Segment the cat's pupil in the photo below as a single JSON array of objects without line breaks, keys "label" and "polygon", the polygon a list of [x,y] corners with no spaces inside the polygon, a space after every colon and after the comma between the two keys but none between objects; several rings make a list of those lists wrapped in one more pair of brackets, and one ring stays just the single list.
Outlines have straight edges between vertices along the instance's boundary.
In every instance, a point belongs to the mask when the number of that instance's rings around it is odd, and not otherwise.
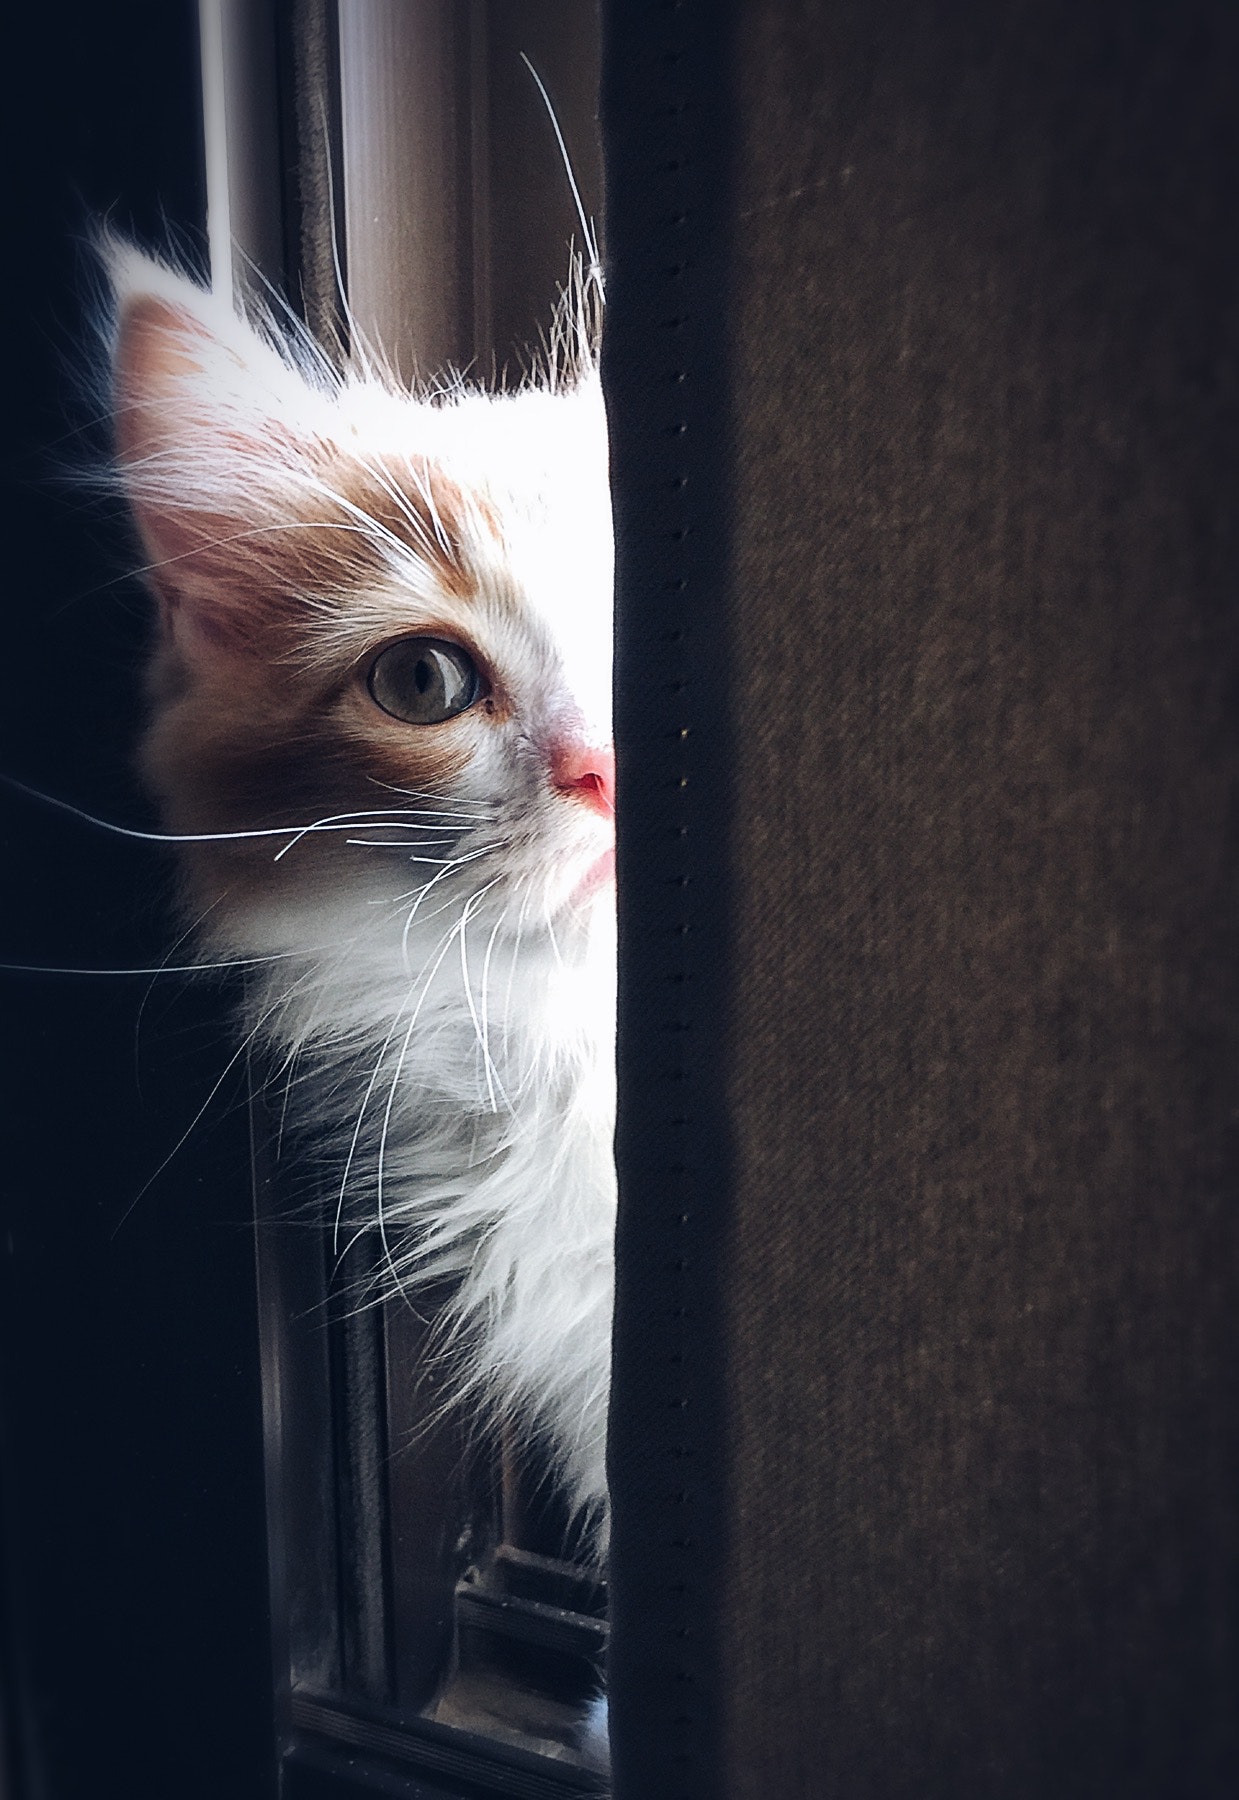
[{"label": "cat's pupil", "polygon": [[461,646],[442,640],[411,636],[391,644],[378,655],[370,669],[367,684],[372,697],[384,712],[406,723],[428,725],[444,722],[470,707],[483,689],[476,666]]}]

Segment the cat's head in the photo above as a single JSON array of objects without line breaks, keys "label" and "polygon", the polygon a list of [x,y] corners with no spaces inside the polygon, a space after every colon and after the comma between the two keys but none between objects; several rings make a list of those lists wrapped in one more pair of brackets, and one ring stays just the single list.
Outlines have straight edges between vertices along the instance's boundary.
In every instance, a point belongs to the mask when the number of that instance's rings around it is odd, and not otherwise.
[{"label": "cat's head", "polygon": [[143,768],[172,830],[212,840],[186,845],[192,904],[209,912],[216,938],[242,950],[315,929],[343,895],[393,904],[434,880],[441,895],[481,894],[498,930],[560,929],[605,900],[613,838],[613,766],[610,716],[612,555],[603,406],[593,373],[495,396],[459,386],[413,397],[372,374],[339,377],[305,344],[238,317],[229,305],[133,253],[115,253],[114,387],[118,470],[137,526],[160,616]]}]

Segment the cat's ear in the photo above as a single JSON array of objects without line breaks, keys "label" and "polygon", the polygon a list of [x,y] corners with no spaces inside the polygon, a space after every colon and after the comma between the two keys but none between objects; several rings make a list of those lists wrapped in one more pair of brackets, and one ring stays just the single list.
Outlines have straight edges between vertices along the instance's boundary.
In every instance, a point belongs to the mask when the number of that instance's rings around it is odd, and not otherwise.
[{"label": "cat's ear", "polygon": [[109,258],[116,302],[113,362],[114,412],[118,471],[142,539],[150,583],[171,609],[187,603],[212,637],[239,623],[238,606],[252,610],[284,582],[290,547],[283,539],[289,525],[313,509],[314,462],[319,439],[315,419],[325,400],[296,368],[224,301],[132,251],[117,250]]}]

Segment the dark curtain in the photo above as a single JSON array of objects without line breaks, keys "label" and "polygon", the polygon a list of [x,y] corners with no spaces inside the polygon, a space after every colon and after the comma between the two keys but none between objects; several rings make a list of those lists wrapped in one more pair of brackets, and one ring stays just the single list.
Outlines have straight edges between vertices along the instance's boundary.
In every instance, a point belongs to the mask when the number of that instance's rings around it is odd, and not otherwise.
[{"label": "dark curtain", "polygon": [[1223,1796],[1239,1787],[1235,1698],[1235,957],[1236,333],[1237,10],[1219,2],[612,1],[604,85],[610,279],[606,368],[618,504],[621,818],[621,1228],[616,1344],[613,1725],[617,1800],[957,1800]]}]

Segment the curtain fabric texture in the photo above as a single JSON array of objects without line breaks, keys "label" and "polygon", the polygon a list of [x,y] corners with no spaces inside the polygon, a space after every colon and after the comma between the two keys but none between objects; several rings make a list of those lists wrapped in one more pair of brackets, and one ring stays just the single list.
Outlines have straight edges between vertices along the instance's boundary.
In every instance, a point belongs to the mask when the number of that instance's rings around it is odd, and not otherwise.
[{"label": "curtain fabric texture", "polygon": [[1045,1800],[1049,1795],[1220,1796],[1235,1787],[1235,1344],[1236,854],[1234,842],[1239,343],[1234,223],[1239,15],[1225,5],[889,3],[613,3],[605,8],[609,311],[604,363],[617,489],[621,924],[620,1268],[615,1375],[612,1711],[617,1800]]}]

